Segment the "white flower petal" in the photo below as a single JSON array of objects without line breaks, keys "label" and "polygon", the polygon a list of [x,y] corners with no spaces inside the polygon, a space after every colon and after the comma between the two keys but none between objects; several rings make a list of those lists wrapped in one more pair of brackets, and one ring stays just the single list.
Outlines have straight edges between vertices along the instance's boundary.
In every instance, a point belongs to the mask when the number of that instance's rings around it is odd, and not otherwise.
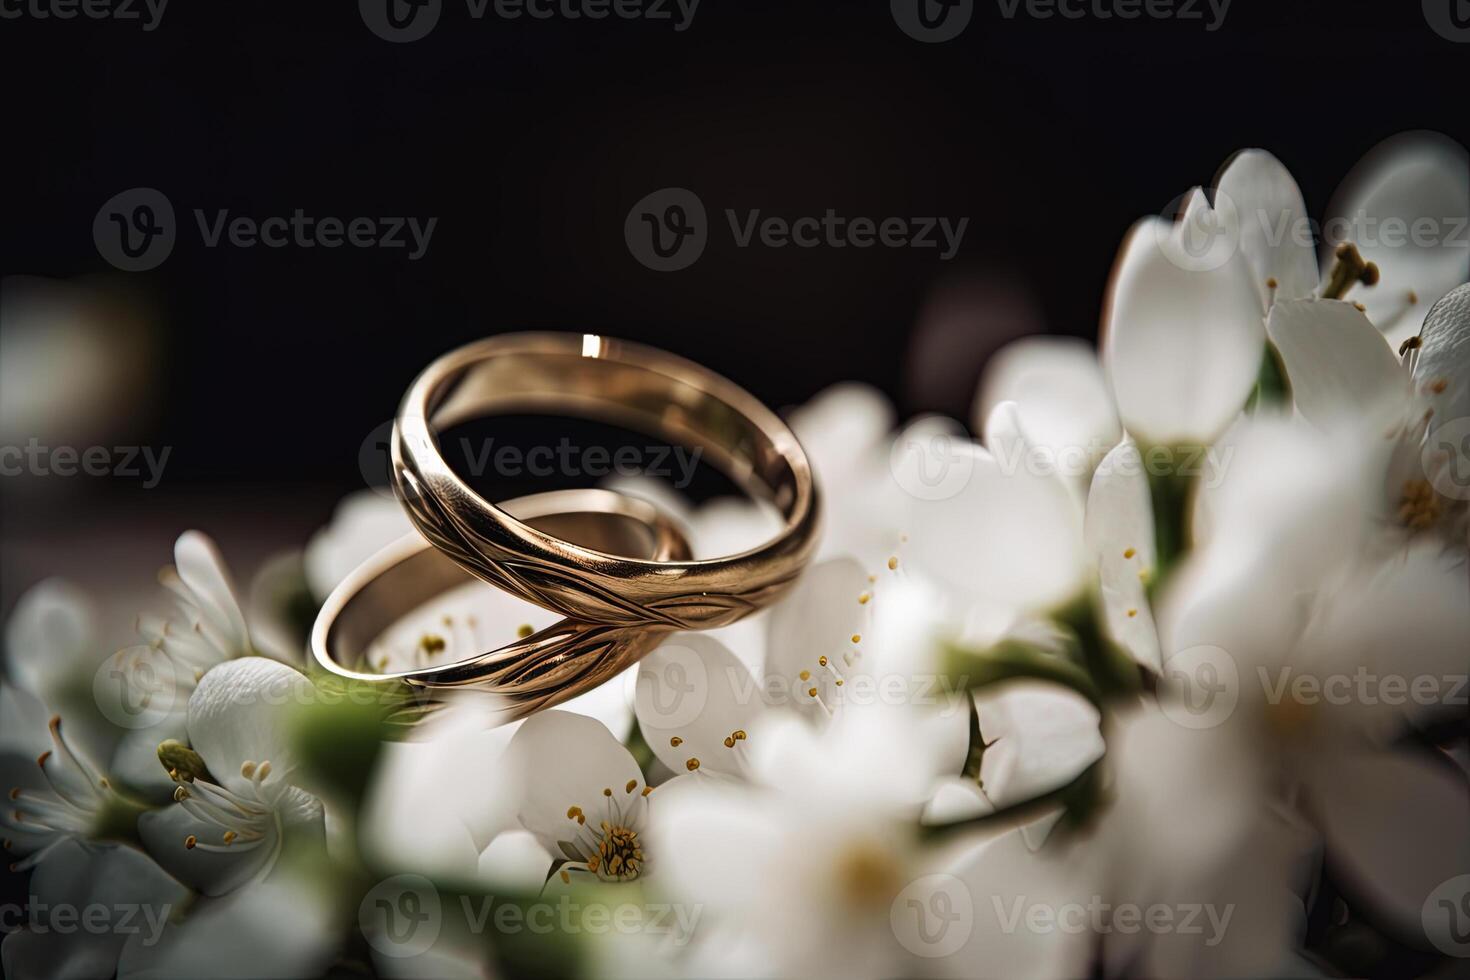
[{"label": "white flower petal", "polygon": [[209,627],[237,655],[247,652],[251,647],[244,615],[240,608],[233,580],[215,543],[199,531],[185,531],[175,543],[175,568],[180,579],[189,590],[196,607]]},{"label": "white flower petal", "polygon": [[481,878],[496,883],[497,887],[533,891],[543,886],[554,860],[531,832],[517,829],[498,834],[479,856],[477,868]]},{"label": "white flower petal", "polygon": [[963,488],[949,497],[921,502],[915,509],[910,545],[915,565],[957,595],[1004,604],[1021,611],[1045,609],[1071,599],[1082,585],[1086,565],[1080,510],[1066,485],[1053,474],[1030,473],[1025,461],[1012,458],[1003,465],[997,457],[973,444],[956,447],[954,457],[968,468],[969,476]]},{"label": "white flower petal", "polygon": [[95,610],[87,596],[68,582],[53,578],[38,584],[21,595],[5,626],[5,662],[7,674],[12,683],[46,702],[52,702],[57,691],[72,675],[95,666],[96,652]]},{"label": "white flower petal", "polygon": [[895,422],[893,410],[886,397],[871,386],[847,381],[827,388],[790,414],[789,425],[798,438],[810,461],[819,483],[827,487],[836,488],[846,485],[855,467],[866,455],[880,450]]},{"label": "white flower petal", "polygon": [[[579,825],[568,813],[570,807],[580,807],[595,827],[605,799],[638,807],[642,775],[634,759],[600,721],[564,711],[552,710],[528,717],[512,738],[503,762],[519,787],[518,819],[553,856],[564,856],[559,842],[573,838]],[[635,784],[631,795],[624,791],[627,784]]]},{"label": "white flower petal", "polygon": [[1420,540],[1380,566],[1356,576],[1337,592],[1301,641],[1295,658],[1300,670],[1322,677],[1356,678],[1364,672],[1375,680],[1361,698],[1354,692],[1333,714],[1349,717],[1360,730],[1378,727],[1375,733],[1390,738],[1400,734],[1406,722],[1425,714],[1443,717],[1463,712],[1465,693],[1454,679],[1470,676],[1470,580],[1463,557],[1447,553],[1437,540]]},{"label": "white flower petal", "polygon": [[[1425,319],[1421,336],[1422,343],[1414,373],[1415,386],[1421,392],[1430,395],[1435,411],[1434,424],[1439,425],[1449,421],[1470,419],[1470,283],[1456,288],[1437,303]],[[1443,383],[1443,390],[1435,391]]]},{"label": "white flower petal", "polygon": [[1425,313],[1441,297],[1470,278],[1470,238],[1465,221],[1470,220],[1470,167],[1464,147],[1445,136],[1423,130],[1396,135],[1380,144],[1361,160],[1338,191],[1326,225],[1326,264],[1330,266],[1333,246],[1344,240],[1356,243],[1363,257],[1379,266],[1381,280],[1374,287],[1356,286],[1348,297],[1363,302],[1373,323],[1383,331],[1393,345],[1418,333]]},{"label": "white flower petal", "polygon": [[[746,772],[742,760],[750,739],[759,737],[765,705],[762,686],[737,657],[718,641],[700,634],[686,633],[671,637],[643,659],[639,666],[635,708],[640,730],[659,760],[676,773],[686,772],[692,763],[701,770],[741,777]],[[745,732],[744,738],[736,738],[735,732]],[[727,739],[735,741],[733,747],[725,744]]]},{"label": "white flower petal", "polygon": [[266,657],[247,657],[225,662],[207,671],[190,697],[188,709],[188,730],[190,742],[222,785],[236,792],[248,792],[251,779],[240,772],[244,762],[271,762],[272,771],[265,781],[267,785],[286,778],[294,764],[286,737],[287,719],[293,710],[310,702],[314,690],[310,681],[298,671]]},{"label": "white flower petal", "polygon": [[118,967],[119,980],[193,980],[200,977],[240,978],[287,978],[320,975],[335,957],[338,939],[327,890],[307,881],[284,878],[263,882],[228,897],[192,908],[187,916],[167,926],[161,937],[141,934],[129,937]]},{"label": "white flower petal", "polygon": [[691,905],[706,905],[713,911],[736,912],[761,909],[765,898],[774,896],[770,885],[786,876],[773,876],[774,865],[790,848],[791,828],[782,825],[778,808],[760,791],[725,782],[685,776],[655,790],[650,808],[650,841],[659,861],[661,885]]},{"label": "white flower petal", "polygon": [[1017,405],[1032,443],[1052,453],[1060,462],[1069,455],[1084,462],[1085,467],[1068,467],[1086,472],[1108,448],[1118,443],[1121,433],[1111,394],[1093,348],[1081,339],[1044,336],[1023,338],[1008,345],[989,359],[978,390],[973,425],[980,432],[998,404],[1009,401]]},{"label": "white flower petal", "polygon": [[1013,830],[986,842],[963,856],[952,871],[969,900],[973,925],[967,940],[955,954],[923,961],[924,973],[946,977],[1074,977],[1088,975],[1093,963],[1095,937],[1088,930],[1037,929],[1026,924],[1036,910],[1056,916],[1068,905],[1083,905],[1100,890],[1076,868],[1064,868],[1044,853],[1033,853],[1021,831]]},{"label": "white flower petal", "polygon": [[1239,217],[1240,250],[1251,269],[1253,280],[1261,296],[1264,309],[1269,309],[1273,302],[1311,297],[1319,285],[1315,248],[1305,204],[1296,181],[1277,158],[1262,149],[1247,149],[1236,154],[1228,163],[1218,181],[1220,195],[1232,203]]},{"label": "white flower petal", "polygon": [[1099,466],[1089,489],[1085,523],[1087,547],[1098,570],[1108,633],[1140,663],[1156,672],[1160,667],[1158,639],[1145,586],[1156,570],[1155,530],[1149,489],[1141,455],[1130,438],[1113,449]]},{"label": "white flower petal", "polygon": [[854,648],[853,636],[861,637],[868,629],[874,604],[874,587],[868,580],[868,570],[849,557],[828,560],[806,570],[794,587],[773,606],[767,619],[764,677],[784,703],[802,708],[816,701],[803,698],[813,686],[829,707],[837,698],[836,680],[851,672],[861,651]]},{"label": "white flower petal", "polygon": [[1367,316],[1350,303],[1334,300],[1282,300],[1273,307],[1268,320],[1268,332],[1284,363],[1295,404],[1305,417],[1321,428],[1339,426],[1349,421],[1371,432],[1387,432],[1407,418],[1411,383],[1399,359]]},{"label": "white flower petal", "polygon": [[1319,756],[1306,773],[1328,847],[1329,859],[1359,893],[1408,936],[1422,935],[1421,910],[1431,892],[1445,880],[1470,872],[1470,795],[1463,774],[1448,764],[1435,764],[1404,751]]},{"label": "white flower petal", "polygon": [[517,825],[515,793],[519,784],[504,762],[504,754],[515,730],[512,726],[495,727],[494,708],[475,699],[451,703],[440,715],[426,721],[415,740],[385,744],[360,814],[362,846],[380,868],[445,876],[464,876],[480,852],[500,833]]},{"label": "white flower petal", "polygon": [[1236,255],[1217,267],[1194,271],[1171,260],[1162,244],[1178,237],[1178,231],[1160,218],[1142,220],[1130,232],[1114,271],[1103,332],[1103,360],[1124,426],[1143,442],[1154,444],[1208,443],[1226,427],[1246,402],[1262,363],[1265,338],[1259,297],[1245,261]]},{"label": "white flower petal", "polygon": [[982,757],[981,784],[988,799],[1001,808],[1028,800],[1065,785],[1104,755],[1105,745],[1099,728],[1100,716],[1096,708],[1078,694],[1051,685],[1029,682],[1013,682],[973,692],[981,735],[987,746]]},{"label": "white flower petal", "polygon": [[963,776],[953,776],[942,780],[923,812],[921,822],[927,825],[945,824],[987,815],[995,811],[995,804],[985,795],[976,779]]},{"label": "white flower petal", "polygon": [[[58,918],[50,932],[22,931],[5,936],[3,969],[7,978],[39,977],[82,980],[114,974],[127,937],[124,927],[134,926],[140,935],[151,935],[173,911],[185,906],[188,891],[138,849],[119,845],[86,846],[71,840],[59,846],[37,868],[30,881],[30,893],[39,905],[73,910],[74,915],[67,923]],[[78,928],[80,915],[93,907],[105,909],[105,922],[100,929]]]},{"label": "white flower petal", "polygon": [[148,852],[161,866],[180,881],[204,894],[214,896],[227,894],[249,883],[268,870],[268,864],[274,859],[274,840],[246,849],[219,852],[187,847],[184,841],[192,835],[199,841],[214,845],[223,844],[220,827],[192,816],[179,804],[171,804],[142,814],[138,821],[138,834]]}]

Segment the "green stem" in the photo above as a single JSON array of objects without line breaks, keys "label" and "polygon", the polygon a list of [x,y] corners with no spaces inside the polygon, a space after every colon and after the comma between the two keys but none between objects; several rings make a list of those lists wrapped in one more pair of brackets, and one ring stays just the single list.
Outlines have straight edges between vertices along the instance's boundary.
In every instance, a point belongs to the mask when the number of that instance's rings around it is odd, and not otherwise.
[{"label": "green stem", "polygon": [[1042,680],[1072,689],[1096,705],[1103,703],[1101,691],[1083,667],[1063,657],[1042,652],[1029,645],[1013,639],[1007,639],[982,652],[952,645],[947,648],[948,673],[954,681],[954,690],[968,690],[1016,679]]},{"label": "green stem", "polygon": [[1060,806],[1064,807],[1070,816],[1079,820],[1087,814],[1100,796],[1101,762],[1096,762],[1063,786],[991,813],[946,823],[921,825],[920,836],[929,841],[941,840],[959,832],[984,829],[1007,829],[1021,826]]}]

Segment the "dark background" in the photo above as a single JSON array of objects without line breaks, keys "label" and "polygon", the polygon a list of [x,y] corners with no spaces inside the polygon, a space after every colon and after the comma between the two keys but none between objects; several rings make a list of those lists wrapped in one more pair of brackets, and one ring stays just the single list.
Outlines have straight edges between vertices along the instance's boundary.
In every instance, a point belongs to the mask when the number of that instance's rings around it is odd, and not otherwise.
[{"label": "dark background", "polygon": [[[1316,216],[1353,163],[1382,138],[1410,128],[1434,128],[1466,142],[1465,86],[1470,49],[1436,35],[1413,0],[1234,0],[1221,30],[1207,33],[1204,21],[1003,18],[996,0],[978,0],[969,28],[947,44],[920,44],[898,29],[886,0],[836,3],[704,0],[684,33],[667,21],[470,18],[463,0],[446,0],[439,24],[423,41],[391,45],[369,31],[351,0],[286,4],[172,2],[156,31],[121,21],[3,19],[7,188],[3,225],[4,272],[63,278],[106,275],[151,298],[157,355],[134,442],[173,448],[163,486],[145,493],[133,480],[72,481],[8,495],[5,604],[49,562],[97,564],[108,521],[153,534],[149,563],[167,560],[167,541],[187,524],[216,520],[245,547],[303,536],[344,492],[362,486],[358,452],[420,367],[454,345],[493,332],[533,328],[585,330],[642,340],[703,361],[778,407],[799,403],[836,380],[863,379],[890,393],[902,415],[935,408],[964,417],[985,355],[1018,332],[1095,333],[1111,261],[1129,223],[1211,177],[1235,148],[1264,145],[1286,161]],[[943,263],[934,249],[735,248],[722,214],[725,207],[771,215],[968,216],[961,255]],[[439,217],[426,257],[411,263],[403,250],[203,247],[193,208],[264,218],[274,215]],[[693,189],[711,212],[711,244],[692,268],[661,274],[636,263],[623,240],[623,220],[636,200],[667,185]],[[137,185],[161,189],[178,212],[179,244],[159,269],[130,275],[110,270],[92,242],[92,220],[107,198]]]}]

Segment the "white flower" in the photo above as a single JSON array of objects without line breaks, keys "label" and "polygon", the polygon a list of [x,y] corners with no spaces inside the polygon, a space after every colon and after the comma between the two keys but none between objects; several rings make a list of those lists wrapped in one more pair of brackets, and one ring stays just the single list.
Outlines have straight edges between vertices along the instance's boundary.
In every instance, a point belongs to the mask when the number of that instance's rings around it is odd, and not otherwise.
[{"label": "white flower", "polygon": [[[1367,154],[1346,178],[1329,212],[1339,217],[1347,231],[1324,244],[1331,248],[1339,239],[1355,243],[1363,258],[1375,264],[1379,271],[1377,284],[1354,290],[1353,298],[1364,303],[1369,317],[1394,346],[1419,333],[1426,312],[1445,294],[1470,278],[1470,243],[1466,239],[1465,223],[1470,217],[1470,161],[1463,146],[1441,134],[1415,130],[1389,138]],[[1326,230],[1335,230],[1330,218]]]},{"label": "white flower", "polygon": [[1101,341],[1104,366],[1125,428],[1140,442],[1153,445],[1209,444],[1243,408],[1257,377],[1265,348],[1260,299],[1249,267],[1240,255],[1191,263],[1185,236],[1195,227],[1219,220],[1200,189],[1188,195],[1182,220],[1175,225],[1161,218],[1146,218],[1131,229],[1113,273]]},{"label": "white flower", "polygon": [[254,654],[247,623],[238,601],[232,577],[213,541],[198,531],[186,531],[175,544],[175,564],[160,571],[160,582],[174,598],[176,609],[170,616],[139,615],[138,630],[145,642],[117,652],[112,663],[130,689],[123,694],[131,703],[151,710],[154,698],[160,699],[158,720],[181,712],[191,691],[208,670],[230,659]]},{"label": "white flower", "polygon": [[751,748],[752,785],[713,777],[685,777],[654,792],[650,809],[651,858],[658,865],[659,885],[679,902],[706,911],[691,949],[688,969],[701,975],[842,976],[895,975],[909,961],[889,925],[890,910],[897,896],[922,870],[916,820],[936,773],[926,749],[929,724],[918,711],[885,708],[842,713],[823,733],[789,716],[775,719]]},{"label": "white flower", "polygon": [[1216,722],[1272,771],[1326,839],[1331,858],[1355,886],[1402,928],[1416,928],[1420,907],[1439,881],[1470,869],[1470,852],[1462,829],[1470,820],[1463,775],[1399,743],[1405,733],[1454,709],[1455,681],[1470,672],[1470,583],[1465,562],[1427,539],[1380,558],[1364,547],[1375,531],[1367,502],[1373,498],[1372,480],[1353,454],[1299,423],[1262,419],[1241,434],[1242,452],[1212,508],[1210,537],[1170,590],[1160,616],[1166,678],[1200,682],[1202,662],[1240,703]]},{"label": "white flower", "polygon": [[319,800],[293,783],[294,761],[286,739],[286,718],[293,709],[310,701],[314,690],[306,676],[274,660],[247,656],[220,665],[207,672],[189,697],[187,719],[188,747],[172,742],[159,747],[159,755],[177,783],[174,805],[146,814],[138,823],[145,844],[160,863],[207,894],[220,894],[268,876],[289,839],[320,843],[325,813]]},{"label": "white flower", "polygon": [[0,748],[3,752],[9,804],[3,817],[11,852],[22,855],[16,870],[32,868],[66,840],[133,839],[133,821],[146,804],[139,797],[147,787],[127,754],[128,739],[98,714],[90,699],[95,629],[91,604],[74,587],[54,581],[43,583],[22,596],[6,628],[6,664],[11,682],[0,683]]},{"label": "white flower", "polygon": [[[1424,321],[1424,335],[1409,346],[1403,363],[1361,311],[1340,301],[1294,301],[1277,303],[1269,318],[1269,331],[1288,371],[1294,401],[1298,411],[1318,428],[1359,441],[1371,458],[1368,464],[1382,482],[1374,510],[1396,546],[1404,537],[1439,528],[1450,540],[1464,541],[1464,501],[1454,482],[1465,455],[1453,436],[1470,411],[1470,364],[1466,361],[1470,331],[1470,286],[1463,286],[1443,298]],[[1446,425],[1445,453],[1433,454],[1435,432]]]},{"label": "white flower", "polygon": [[[147,805],[136,791],[138,779],[117,777],[117,763],[126,761],[126,739],[120,748],[117,730],[97,715],[90,701],[95,654],[95,629],[90,602],[73,588],[60,582],[46,582],[22,596],[6,628],[6,671],[11,682],[0,683],[0,784],[7,794],[1,822],[12,872],[32,871],[27,893],[49,908],[106,906],[111,924],[125,904],[161,918],[184,899],[186,890],[130,843],[137,839],[137,818]],[[6,935],[3,948],[5,974],[14,977],[89,977],[112,974],[126,936],[116,929],[89,930],[79,936],[49,928],[49,912],[34,927]],[[73,730],[56,711],[64,710],[84,723]]]},{"label": "white flower", "polygon": [[997,407],[1004,402],[1014,402],[1034,445],[1049,453],[1065,476],[1077,479],[1083,488],[1102,455],[1119,443],[1122,433],[1110,391],[1095,352],[1087,342],[1075,338],[1039,336],[1020,339],[999,350],[987,364],[977,391],[973,421],[975,431],[981,431]]},{"label": "white flower", "polygon": [[652,789],[645,782],[636,762],[600,721],[570,712],[551,710],[527,718],[511,740],[503,763],[519,785],[517,818],[547,852],[565,862],[558,873],[565,884],[575,877],[614,883],[629,883],[649,874],[659,859],[647,846],[646,831]]},{"label": "white flower", "polygon": [[117,968],[119,980],[196,980],[203,977],[247,979],[317,977],[327,970],[338,951],[340,925],[330,904],[329,892],[318,883],[297,875],[285,875],[240,890],[222,898],[196,902],[167,919],[161,931],[142,930],[126,939]]}]

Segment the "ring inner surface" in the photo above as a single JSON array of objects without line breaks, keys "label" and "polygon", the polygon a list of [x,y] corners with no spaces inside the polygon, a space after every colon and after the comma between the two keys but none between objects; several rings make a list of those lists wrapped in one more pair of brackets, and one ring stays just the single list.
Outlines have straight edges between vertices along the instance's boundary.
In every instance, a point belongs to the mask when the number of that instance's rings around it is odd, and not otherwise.
[{"label": "ring inner surface", "polygon": [[432,430],[441,430],[488,415],[518,413],[570,416],[610,422],[698,449],[749,495],[772,502],[789,520],[798,503],[797,480],[789,459],[755,420],[708,388],[663,372],[621,361],[542,351],[508,351],[474,362],[447,376],[430,397],[427,419]]},{"label": "ring inner surface", "polygon": [[[341,608],[327,639],[327,648],[336,662],[355,670],[372,643],[392,626],[451,589],[477,580],[439,550],[426,544],[379,571]],[[525,522],[542,531],[584,546],[613,554],[639,558],[655,558],[659,540],[657,533],[647,522],[630,515],[601,512],[567,512],[529,518]]]}]

